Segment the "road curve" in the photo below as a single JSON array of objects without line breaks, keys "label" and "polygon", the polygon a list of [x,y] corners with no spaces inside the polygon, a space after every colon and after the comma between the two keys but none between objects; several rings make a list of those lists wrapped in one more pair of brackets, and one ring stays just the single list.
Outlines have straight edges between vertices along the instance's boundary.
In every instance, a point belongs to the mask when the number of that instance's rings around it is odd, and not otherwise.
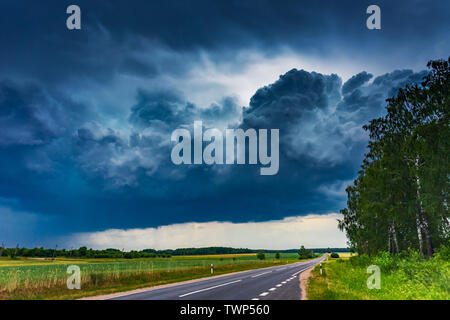
[{"label": "road curve", "polygon": [[164,287],[145,290],[137,293],[126,294],[109,299],[112,300],[300,300],[300,287],[298,274],[324,260],[326,256],[326,253],[321,257],[313,260],[266,268],[261,269],[257,269],[216,277],[201,279],[197,281]]}]

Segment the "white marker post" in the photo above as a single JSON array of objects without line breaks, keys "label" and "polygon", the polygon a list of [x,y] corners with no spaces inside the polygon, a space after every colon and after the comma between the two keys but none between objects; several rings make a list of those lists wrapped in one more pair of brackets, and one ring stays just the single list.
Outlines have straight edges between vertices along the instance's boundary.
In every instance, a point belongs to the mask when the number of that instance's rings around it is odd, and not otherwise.
[{"label": "white marker post", "polygon": [[322,263],[320,263],[320,275],[322,275]]},{"label": "white marker post", "polygon": [[213,268],[213,264],[211,264],[211,273],[212,275],[214,271]]}]

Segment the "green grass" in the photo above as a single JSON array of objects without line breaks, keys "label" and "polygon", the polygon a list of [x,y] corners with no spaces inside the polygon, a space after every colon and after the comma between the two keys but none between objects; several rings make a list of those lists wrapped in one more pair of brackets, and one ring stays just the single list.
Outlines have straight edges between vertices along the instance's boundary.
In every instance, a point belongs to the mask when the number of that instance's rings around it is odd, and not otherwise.
[{"label": "green grass", "polygon": [[[20,258],[16,259],[0,258],[0,299],[71,299],[91,295],[115,292],[156,285],[210,276],[210,265],[214,264],[214,275],[284,264],[299,261],[296,254],[282,254],[279,260],[274,259],[274,254],[266,254],[266,260],[258,260],[255,254],[244,254],[242,255],[191,256],[177,256],[170,258],[122,259],[76,259],[58,258],[53,261],[49,259],[40,259]],[[67,275],[66,270],[69,265],[79,265],[81,272],[82,290],[68,290],[66,286]]]},{"label": "green grass", "polygon": [[[396,257],[384,252],[373,258],[365,256],[336,259],[329,259],[323,266],[323,275],[320,275],[319,266],[314,269],[309,280],[307,291],[308,299],[313,300],[423,300],[450,300],[450,267],[448,255],[438,255],[431,259],[421,259],[416,252],[410,252],[409,256]],[[378,265],[381,270],[381,289],[367,289],[367,279],[371,274],[366,273],[368,265]]]}]

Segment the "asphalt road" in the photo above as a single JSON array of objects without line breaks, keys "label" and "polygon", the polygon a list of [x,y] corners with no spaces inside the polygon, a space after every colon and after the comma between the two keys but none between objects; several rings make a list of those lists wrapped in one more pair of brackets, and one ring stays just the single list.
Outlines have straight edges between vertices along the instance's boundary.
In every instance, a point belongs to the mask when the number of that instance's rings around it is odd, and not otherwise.
[{"label": "asphalt road", "polygon": [[193,282],[153,289],[146,291],[113,298],[112,300],[222,300],[300,300],[300,287],[298,274],[323,260],[326,256],[326,254],[321,257],[313,260],[273,267],[252,270],[218,277],[214,277],[203,279]]}]

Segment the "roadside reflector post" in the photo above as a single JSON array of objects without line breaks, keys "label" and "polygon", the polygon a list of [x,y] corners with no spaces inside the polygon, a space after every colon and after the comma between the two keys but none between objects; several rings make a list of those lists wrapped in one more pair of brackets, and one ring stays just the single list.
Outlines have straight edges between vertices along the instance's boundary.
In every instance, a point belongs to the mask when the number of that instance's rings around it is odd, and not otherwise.
[{"label": "roadside reflector post", "polygon": [[214,272],[214,269],[213,271],[214,267],[212,263],[211,265],[211,274],[215,273]]},{"label": "roadside reflector post", "polygon": [[320,263],[320,275],[322,275],[322,263]]}]

